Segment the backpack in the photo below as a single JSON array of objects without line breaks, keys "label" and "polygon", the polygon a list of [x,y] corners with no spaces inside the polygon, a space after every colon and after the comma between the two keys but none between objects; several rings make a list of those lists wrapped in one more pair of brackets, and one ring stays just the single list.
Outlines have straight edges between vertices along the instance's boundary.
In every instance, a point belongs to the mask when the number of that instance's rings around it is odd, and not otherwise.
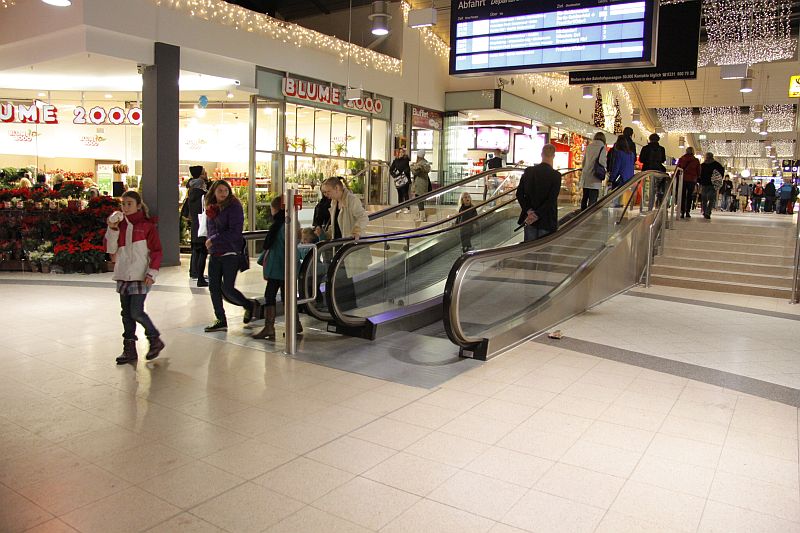
[{"label": "backpack", "polygon": [[763,195],[763,187],[760,185],[756,185],[754,188],[753,193],[754,195],[759,196]]}]

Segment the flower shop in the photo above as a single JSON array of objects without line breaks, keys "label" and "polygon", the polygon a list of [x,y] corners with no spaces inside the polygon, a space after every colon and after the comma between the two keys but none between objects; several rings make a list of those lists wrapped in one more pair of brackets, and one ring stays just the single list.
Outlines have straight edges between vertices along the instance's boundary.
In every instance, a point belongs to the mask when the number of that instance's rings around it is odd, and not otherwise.
[{"label": "flower shop", "polygon": [[[111,265],[103,243],[107,217],[120,207],[119,200],[108,196],[91,196],[85,189],[81,176],[62,171],[66,179],[58,191],[47,188],[12,188],[8,182],[0,184],[0,270],[11,271],[95,273],[108,270]],[[4,169],[6,176],[17,176],[17,169]]]}]

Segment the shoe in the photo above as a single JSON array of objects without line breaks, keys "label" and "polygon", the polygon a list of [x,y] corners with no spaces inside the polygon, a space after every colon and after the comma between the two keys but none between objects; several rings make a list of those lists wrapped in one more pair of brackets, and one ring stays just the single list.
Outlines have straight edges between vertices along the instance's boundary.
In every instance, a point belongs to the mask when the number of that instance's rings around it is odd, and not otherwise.
[{"label": "shoe", "polygon": [[705,219],[711,219],[711,215],[705,214],[703,215]]},{"label": "shoe", "polygon": [[262,339],[275,340],[275,331],[274,327],[276,307],[274,306],[264,306],[264,312],[265,324],[261,331],[251,335],[252,338],[257,339]]},{"label": "shoe", "polygon": [[116,364],[119,365],[127,364],[138,360],[138,355],[136,347],[136,341],[132,339],[125,339],[124,341],[122,354],[116,358]]},{"label": "shoe", "polygon": [[684,219],[685,217],[684,213],[683,215],[682,213],[680,216],[681,219]]},{"label": "shoe", "polygon": [[215,320],[212,324],[204,328],[204,332],[208,332],[227,331],[227,322],[219,320]]},{"label": "shoe", "polygon": [[204,278],[198,278],[197,283],[197,287],[208,287],[209,285],[207,278],[203,277]]},{"label": "shoe", "polygon": [[691,218],[691,216],[688,212],[686,215],[686,218]]},{"label": "shoe", "polygon": [[146,360],[152,360],[158,357],[160,353],[165,347],[164,343],[158,336],[156,337],[149,338],[149,349],[146,355]]},{"label": "shoe", "polygon": [[250,301],[250,307],[246,308],[243,316],[243,323],[247,324],[253,320],[257,316],[258,312],[258,308],[260,305],[258,301],[254,299]]}]

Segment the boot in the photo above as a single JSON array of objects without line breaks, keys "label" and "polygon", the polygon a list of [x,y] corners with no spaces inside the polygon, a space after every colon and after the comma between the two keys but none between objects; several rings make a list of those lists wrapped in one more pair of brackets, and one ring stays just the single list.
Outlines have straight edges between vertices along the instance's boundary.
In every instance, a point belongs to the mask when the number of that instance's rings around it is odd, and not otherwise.
[{"label": "boot", "polygon": [[122,354],[116,358],[116,363],[120,365],[138,361],[138,355],[136,347],[136,341],[132,339],[124,339],[123,350]]},{"label": "boot", "polygon": [[275,331],[274,326],[276,309],[274,305],[272,306],[264,306],[264,312],[265,324],[261,331],[250,336],[255,339],[260,339],[275,340]]},{"label": "boot", "polygon": [[149,337],[149,349],[146,355],[146,360],[152,360],[159,356],[160,352],[165,348],[165,345],[158,335],[155,337]]},{"label": "boot", "polygon": [[304,330],[303,329],[302,322],[301,322],[299,314],[298,313],[296,321],[297,325],[296,333],[298,334],[302,334]]}]

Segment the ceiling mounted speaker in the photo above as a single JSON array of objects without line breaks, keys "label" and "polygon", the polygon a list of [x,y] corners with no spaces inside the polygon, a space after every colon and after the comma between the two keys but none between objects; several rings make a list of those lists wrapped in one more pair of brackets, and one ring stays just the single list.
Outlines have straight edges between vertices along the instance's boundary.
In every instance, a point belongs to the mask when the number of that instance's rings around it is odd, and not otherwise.
[{"label": "ceiling mounted speaker", "polygon": [[635,108],[634,108],[632,112],[632,120],[631,120],[633,124],[640,124],[641,122],[641,114],[639,109]]},{"label": "ceiling mounted speaker", "polygon": [[384,0],[377,0],[372,3],[372,12],[368,17],[372,22],[372,26],[371,33],[374,35],[381,36],[389,34],[388,23],[392,17],[388,13],[388,3]]},{"label": "ceiling mounted speaker", "polygon": [[432,7],[433,8],[415,9],[410,10],[408,14],[408,27],[415,28],[434,26],[437,22],[437,13],[436,9]]},{"label": "ceiling mounted speaker", "polygon": [[587,99],[595,98],[594,97],[594,90],[592,85],[586,85],[582,86],[582,98]]},{"label": "ceiling mounted speaker", "polygon": [[729,80],[732,79],[742,79],[747,77],[748,68],[748,64],[736,64],[734,65],[724,65],[720,66],[720,73],[721,79]]}]

